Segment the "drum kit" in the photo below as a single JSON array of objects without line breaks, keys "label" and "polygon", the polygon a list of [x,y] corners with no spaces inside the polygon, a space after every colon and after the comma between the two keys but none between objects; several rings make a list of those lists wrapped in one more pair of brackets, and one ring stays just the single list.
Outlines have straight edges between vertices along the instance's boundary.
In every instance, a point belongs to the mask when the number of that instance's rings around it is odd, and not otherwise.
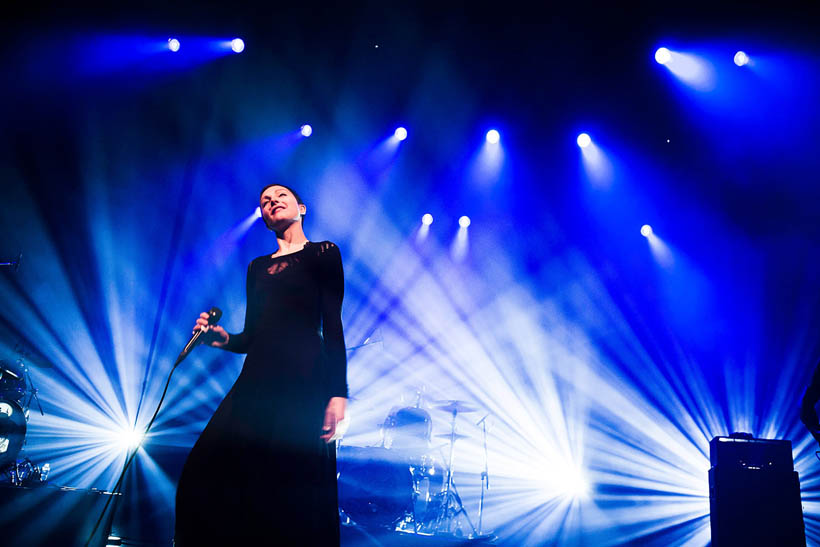
[{"label": "drum kit", "polygon": [[[47,463],[40,467],[35,465],[27,458],[18,461],[18,456],[25,445],[27,425],[29,417],[29,411],[32,401],[36,402],[41,415],[43,411],[27,365],[26,354],[17,347],[18,357],[15,361],[0,360],[0,472],[15,486],[31,485],[45,482],[51,466]],[[51,367],[47,362],[27,361],[36,366]]]},{"label": "drum kit", "polygon": [[[338,477],[340,511],[343,523],[368,528],[427,535],[447,535],[472,538],[482,537],[481,526],[485,488],[489,487],[486,460],[486,416],[477,422],[484,432],[485,464],[481,477],[482,488],[478,516],[478,526],[474,525],[467,512],[458,491],[454,477],[454,458],[458,441],[470,437],[456,432],[458,417],[480,410],[477,406],[465,401],[455,400],[435,400],[424,406],[433,410],[449,414],[449,432],[433,435],[433,418],[422,405],[423,392],[417,391],[415,406],[394,407],[379,426],[382,433],[381,445],[366,447],[341,446],[339,450]],[[433,446],[436,439],[443,440],[441,444]]]}]

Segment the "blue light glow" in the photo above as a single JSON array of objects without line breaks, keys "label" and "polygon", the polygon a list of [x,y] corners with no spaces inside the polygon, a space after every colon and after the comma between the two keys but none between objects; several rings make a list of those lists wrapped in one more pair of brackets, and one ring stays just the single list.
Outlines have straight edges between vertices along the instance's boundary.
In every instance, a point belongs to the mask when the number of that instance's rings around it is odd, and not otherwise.
[{"label": "blue light glow", "polygon": [[738,51],[735,55],[733,60],[736,65],[740,67],[749,64],[749,56],[743,51]]},{"label": "blue light glow", "polygon": [[[692,53],[666,50],[666,48],[660,48],[666,51],[660,57],[665,60],[662,64],[681,81],[696,90],[706,92],[714,90],[717,82],[717,75],[714,66],[703,56]],[[656,53],[656,60],[659,54]]]},{"label": "blue light glow", "polygon": [[499,143],[500,139],[500,133],[496,130],[494,129],[490,129],[486,134],[486,141],[491,144],[495,144]]},{"label": "blue light glow", "polygon": [[614,176],[612,163],[597,142],[593,142],[587,133],[581,133],[577,139],[577,143],[580,148],[582,161],[584,169],[591,183],[596,187],[601,188],[608,188],[612,182]]},{"label": "blue light glow", "polygon": [[640,231],[641,235],[645,237],[649,237],[653,232],[652,228],[650,225],[646,224],[641,227]]},{"label": "blue light glow", "polygon": [[431,214],[427,213],[423,215],[422,220],[422,224],[429,226],[433,223],[433,217]]},{"label": "blue light glow", "polygon": [[168,41],[168,49],[173,52],[175,52],[179,51],[180,47],[180,43],[178,39],[174,38],[169,38]]},{"label": "blue light glow", "polygon": [[234,38],[230,43],[231,50],[235,53],[240,53],[245,50],[245,45],[244,41],[240,38]]},{"label": "blue light glow", "polygon": [[304,137],[309,137],[311,136],[313,131],[311,125],[306,124],[301,126],[300,130],[300,134]]},{"label": "blue light glow", "polygon": [[395,130],[394,134],[395,138],[399,140],[399,141],[403,141],[407,138],[408,134],[406,129],[404,127],[400,127]]}]

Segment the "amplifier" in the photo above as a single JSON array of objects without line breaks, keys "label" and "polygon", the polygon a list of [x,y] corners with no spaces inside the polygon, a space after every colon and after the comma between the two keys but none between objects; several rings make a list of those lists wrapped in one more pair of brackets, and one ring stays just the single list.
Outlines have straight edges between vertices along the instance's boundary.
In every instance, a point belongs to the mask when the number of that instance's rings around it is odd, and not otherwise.
[{"label": "amplifier", "polygon": [[715,437],[710,443],[710,456],[713,467],[709,471],[711,536],[713,547],[727,547],[761,545],[776,545],[780,547],[805,547],[806,543],[798,473],[794,469],[790,441],[731,437]]},{"label": "amplifier", "polygon": [[790,471],[794,471],[791,440],[772,440],[749,438],[727,437],[717,436],[710,441],[710,458],[712,466],[718,468],[727,468]]}]

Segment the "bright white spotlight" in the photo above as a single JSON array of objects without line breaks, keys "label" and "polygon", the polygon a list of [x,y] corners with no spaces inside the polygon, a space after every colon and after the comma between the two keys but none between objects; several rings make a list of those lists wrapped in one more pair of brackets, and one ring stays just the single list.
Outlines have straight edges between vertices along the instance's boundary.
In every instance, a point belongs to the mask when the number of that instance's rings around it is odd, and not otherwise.
[{"label": "bright white spotlight", "polygon": [[498,131],[494,129],[490,129],[486,134],[486,141],[491,144],[497,144],[500,140],[500,135]]},{"label": "bright white spotlight", "polygon": [[240,53],[244,50],[245,46],[244,41],[240,38],[236,38],[232,40],[231,41],[231,49],[236,53]]},{"label": "bright white spotlight", "polygon": [[114,439],[120,447],[121,447],[125,450],[130,450],[137,447],[142,442],[143,434],[144,433],[133,430],[125,429],[114,434]]},{"label": "bright white spotlight", "polygon": [[566,489],[568,494],[574,497],[585,497],[589,491],[589,484],[583,475],[579,472],[570,473],[567,479]]},{"label": "bright white spotlight", "polygon": [[647,224],[646,224],[641,227],[640,231],[641,235],[648,238],[649,236],[653,234],[653,230],[651,226]]},{"label": "bright white spotlight", "polygon": [[432,224],[433,222],[433,216],[429,213],[427,213],[423,215],[422,219],[422,223],[423,225],[428,226]]},{"label": "bright white spotlight", "polygon": [[175,52],[179,51],[180,47],[180,43],[178,39],[174,38],[169,38],[168,41],[168,49],[173,52]]},{"label": "bright white spotlight", "polygon": [[672,58],[670,50],[664,47],[660,47],[662,48],[657,49],[655,53],[655,60],[660,64],[665,64],[669,62]]},{"label": "bright white spotlight", "polygon": [[579,147],[584,148],[588,147],[591,143],[591,138],[588,134],[584,133],[582,133],[578,135],[577,139],[577,143]]},{"label": "bright white spotlight", "polygon": [[300,131],[301,135],[305,137],[307,137],[311,136],[312,132],[312,128],[310,125],[306,124],[301,126]]},{"label": "bright white spotlight", "polygon": [[470,218],[467,216],[461,216],[459,219],[459,226],[463,228],[468,228],[466,227],[470,226],[471,222]]},{"label": "bright white spotlight", "polygon": [[402,141],[406,139],[408,134],[406,129],[403,127],[399,127],[395,130],[394,135],[397,140]]},{"label": "bright white spotlight", "polygon": [[262,217],[261,210],[261,208],[257,206],[252,217],[254,220]]},{"label": "bright white spotlight", "polygon": [[734,62],[738,67],[748,64],[749,58],[747,54],[743,51],[738,51],[734,57]]}]

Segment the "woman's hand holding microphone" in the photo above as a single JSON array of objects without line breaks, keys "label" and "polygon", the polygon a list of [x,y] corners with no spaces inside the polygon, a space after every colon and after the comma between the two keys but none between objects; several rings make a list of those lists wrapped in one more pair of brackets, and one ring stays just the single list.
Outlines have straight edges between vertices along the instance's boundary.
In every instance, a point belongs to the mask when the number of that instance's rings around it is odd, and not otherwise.
[{"label": "woman's hand holding microphone", "polygon": [[223,327],[217,324],[213,325],[209,325],[209,320],[210,316],[208,312],[203,312],[197,319],[192,333],[195,333],[201,330],[202,332],[201,339],[203,344],[219,348],[223,347],[228,343],[230,336]]}]

